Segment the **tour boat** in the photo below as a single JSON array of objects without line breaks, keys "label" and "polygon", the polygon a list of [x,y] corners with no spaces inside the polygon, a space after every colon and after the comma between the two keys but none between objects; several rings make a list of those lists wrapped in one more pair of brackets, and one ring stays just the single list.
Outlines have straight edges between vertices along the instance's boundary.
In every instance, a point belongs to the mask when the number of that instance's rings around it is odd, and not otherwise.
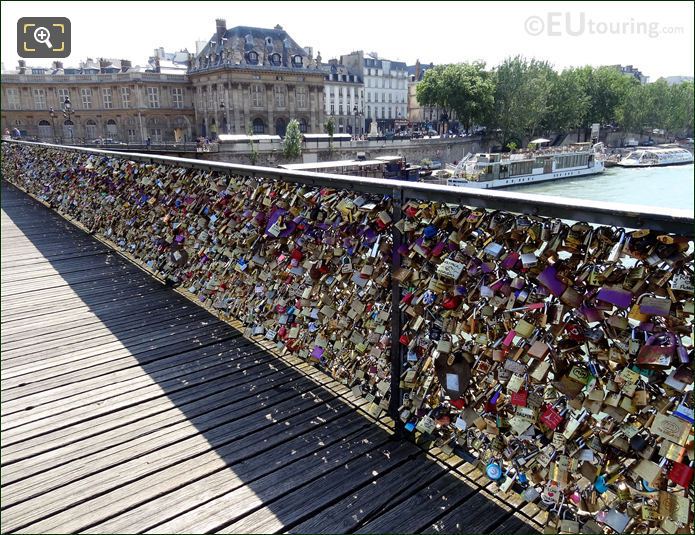
[{"label": "tour boat", "polygon": [[643,167],[662,166],[686,164],[693,163],[693,154],[684,148],[676,147],[657,147],[653,148],[644,148],[630,152],[627,156],[619,161],[617,165],[624,167]]},{"label": "tour boat", "polygon": [[467,156],[454,168],[452,178],[447,179],[447,185],[488,189],[535,183],[553,180],[586,176],[604,172],[603,144],[579,143],[567,146],[512,154],[482,153]]}]

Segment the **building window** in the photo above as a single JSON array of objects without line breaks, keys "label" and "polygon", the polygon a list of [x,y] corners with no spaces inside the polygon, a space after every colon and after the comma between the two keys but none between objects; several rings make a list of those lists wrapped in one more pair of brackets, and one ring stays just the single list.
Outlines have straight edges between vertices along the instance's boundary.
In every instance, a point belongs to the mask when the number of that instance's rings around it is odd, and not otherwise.
[{"label": "building window", "polygon": [[97,126],[94,121],[90,119],[85,124],[85,136],[87,141],[94,140],[97,136]]},{"label": "building window", "polygon": [[301,67],[302,65],[302,57],[299,55],[294,55],[292,59],[293,66],[296,67]]},{"label": "building window", "polygon": [[330,106],[330,113],[332,116],[335,112],[335,104],[331,103]]},{"label": "building window", "polygon": [[112,89],[110,88],[102,88],[102,93],[103,103],[104,109],[112,109],[113,107],[112,93]]},{"label": "building window", "polygon": [[343,115],[343,106],[341,103],[339,106],[339,115]]},{"label": "building window", "polygon": [[159,87],[147,87],[148,103],[148,108],[160,108],[160,102]]},{"label": "building window", "polygon": [[34,102],[34,108],[38,110],[46,109],[46,97],[45,90],[41,88],[34,88],[32,91]]},{"label": "building window", "polygon": [[384,120],[386,117],[386,109],[387,108],[383,107],[381,109],[381,115]]},{"label": "building window", "polygon": [[254,65],[258,64],[258,54],[254,51],[249,51],[247,54],[247,62]]},{"label": "building window", "polygon": [[276,53],[274,53],[270,55],[270,60],[271,64],[277,66],[281,65],[281,58],[280,54]]},{"label": "building window", "polygon": [[265,132],[265,126],[263,120],[259,118],[255,118],[252,124],[254,134],[264,134]]},{"label": "building window", "polygon": [[92,105],[92,88],[81,88],[80,91],[82,103],[82,107],[85,109],[91,109]]},{"label": "building window", "polygon": [[183,88],[172,88],[172,99],[173,107],[180,109],[184,107]]},{"label": "building window", "polygon": [[126,87],[121,87],[120,90],[122,105],[123,108],[129,108],[130,106],[130,88]]},{"label": "building window", "polygon": [[20,99],[19,90],[16,88],[7,88],[6,91],[7,100],[8,104],[8,108],[12,110],[20,110]]},{"label": "building window", "polygon": [[307,133],[308,129],[307,123],[306,119],[302,118],[299,119],[299,124],[300,132],[303,133]]},{"label": "building window", "polygon": [[301,109],[305,109],[307,106],[306,87],[298,87],[296,90],[296,94],[297,108]]},{"label": "building window", "polygon": [[371,118],[371,107],[369,104],[367,107],[367,118]]},{"label": "building window", "polygon": [[129,142],[135,142],[137,138],[137,133],[136,129],[129,128],[127,131],[128,141]]},{"label": "building window", "polygon": [[69,88],[59,88],[55,91],[57,92],[58,105],[62,108],[64,104],[65,100],[70,98],[70,92]]},{"label": "building window", "polygon": [[251,107],[263,107],[264,103],[263,102],[263,95],[264,91],[262,86],[258,84],[251,85]]},{"label": "building window", "polygon": [[162,129],[160,128],[149,128],[148,133],[149,131],[149,136],[152,142],[157,143],[161,143],[163,138],[162,137]]},{"label": "building window", "polygon": [[284,108],[286,105],[286,97],[285,88],[281,86],[275,86],[274,89],[275,101],[275,105],[280,108]]}]

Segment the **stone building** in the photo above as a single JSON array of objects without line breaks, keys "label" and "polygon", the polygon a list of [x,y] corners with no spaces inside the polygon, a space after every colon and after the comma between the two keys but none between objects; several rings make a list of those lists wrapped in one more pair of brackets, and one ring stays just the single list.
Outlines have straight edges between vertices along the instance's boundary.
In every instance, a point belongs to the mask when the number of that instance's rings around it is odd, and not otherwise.
[{"label": "stone building", "polygon": [[363,51],[357,51],[340,57],[340,62],[353,72],[361,72],[364,81],[365,99],[365,122],[368,130],[372,120],[376,120],[379,130],[385,132],[397,130],[407,126],[407,107],[408,85],[407,68],[404,62],[379,59],[377,54],[371,53],[365,57]]},{"label": "stone building", "polygon": [[196,131],[210,138],[222,133],[244,134],[250,129],[256,134],[273,134],[284,135],[288,121],[297,119],[303,132],[322,132],[324,123],[324,73],[313,59],[310,50],[300,47],[279,25],[272,29],[239,26],[227,29],[225,20],[217,18],[215,33],[192,61],[188,75],[193,87]]},{"label": "stone building", "polygon": [[[194,139],[192,90],[186,74],[177,69],[162,68],[157,60],[144,67],[135,67],[127,60],[89,59],[78,67],[65,67],[58,60],[49,68],[31,68],[21,59],[16,71],[2,74],[2,109],[0,125],[3,131],[17,129],[24,135],[46,141],[69,143],[91,142],[99,138],[109,138],[120,142],[143,143],[149,138],[154,142],[190,141]],[[66,106],[66,98],[70,105],[68,113],[62,113]]]},{"label": "stone building", "polygon": [[[338,63],[338,59],[332,59],[326,64],[320,66],[325,75],[324,98],[324,109],[326,116],[334,119],[336,133],[346,133],[360,135],[365,134],[364,113],[364,87],[361,72],[353,72],[345,66]],[[317,61],[320,65],[320,52]]]}]

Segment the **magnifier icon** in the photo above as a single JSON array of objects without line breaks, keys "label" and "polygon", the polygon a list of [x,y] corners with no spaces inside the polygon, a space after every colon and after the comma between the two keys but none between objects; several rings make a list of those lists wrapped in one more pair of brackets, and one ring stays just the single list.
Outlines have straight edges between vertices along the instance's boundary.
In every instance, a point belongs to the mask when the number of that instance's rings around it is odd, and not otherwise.
[{"label": "magnifier icon", "polygon": [[45,44],[49,49],[53,49],[50,39],[50,32],[47,28],[43,27],[37,27],[34,31],[33,35],[35,40],[40,43]]}]

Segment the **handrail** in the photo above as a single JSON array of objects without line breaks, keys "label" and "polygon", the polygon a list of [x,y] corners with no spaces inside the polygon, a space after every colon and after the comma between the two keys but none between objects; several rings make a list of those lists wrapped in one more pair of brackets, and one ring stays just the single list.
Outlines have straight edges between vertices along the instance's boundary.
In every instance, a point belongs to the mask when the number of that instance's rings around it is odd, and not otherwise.
[{"label": "handrail", "polygon": [[656,231],[669,232],[691,235],[695,221],[695,213],[689,210],[589,200],[571,199],[555,196],[487,190],[403,181],[312,172],[307,172],[223,162],[203,161],[196,159],[140,153],[136,153],[16,140],[3,140],[3,142],[33,145],[98,155],[118,156],[134,161],[153,163],[175,164],[189,168],[230,172],[255,178],[270,178],[300,184],[392,196],[397,191],[405,202],[412,200],[434,201],[503,210],[537,216],[544,216],[634,229],[648,227]]}]

